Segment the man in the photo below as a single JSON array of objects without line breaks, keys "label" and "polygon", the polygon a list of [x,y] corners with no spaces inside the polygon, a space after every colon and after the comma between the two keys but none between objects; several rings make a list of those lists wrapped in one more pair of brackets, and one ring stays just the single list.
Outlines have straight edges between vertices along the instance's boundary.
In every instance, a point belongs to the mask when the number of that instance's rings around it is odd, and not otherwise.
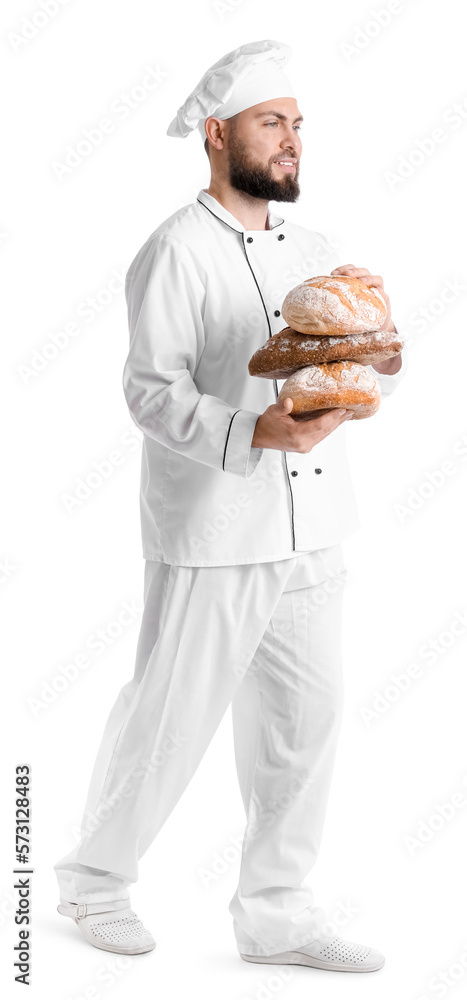
[{"label": "man", "polygon": [[[184,138],[197,126],[209,157],[212,178],[194,202],[175,212],[153,232],[129,266],[126,285],[131,342],[122,381],[131,416],[144,433],[141,478],[141,527],[145,563],[144,608],[133,678],[123,687],[110,713],[92,774],[79,845],[55,865],[61,899],[58,911],[73,918],[92,945],[130,955],[152,950],[156,942],[130,907],[128,886],[138,878],[138,862],[173,809],[198,766],[228,706],[232,704],[236,765],[247,818],[238,887],[229,905],[240,957],[257,963],[292,963],[331,970],[375,971],[385,962],[380,952],[325,932],[325,916],[306,881],[316,859],[324,822],[342,710],[341,607],[346,572],[341,542],[360,525],[346,454],[343,423],[350,413],[339,409],[302,423],[290,417],[291,400],[277,404],[278,381],[250,377],[247,366],[252,353],[285,325],[279,309],[287,291],[309,275],[327,273],[336,260],[323,236],[287,221],[269,209],[268,200],[296,202],[302,148],[299,133],[302,117],[283,67],[290,47],[265,39],[238,47],[208,69],[169,127],[168,135]],[[407,366],[405,352],[375,367],[384,397],[396,387]],[[351,274],[380,289],[388,306],[387,328],[394,328],[382,278],[354,265],[339,265],[331,273]]]}]

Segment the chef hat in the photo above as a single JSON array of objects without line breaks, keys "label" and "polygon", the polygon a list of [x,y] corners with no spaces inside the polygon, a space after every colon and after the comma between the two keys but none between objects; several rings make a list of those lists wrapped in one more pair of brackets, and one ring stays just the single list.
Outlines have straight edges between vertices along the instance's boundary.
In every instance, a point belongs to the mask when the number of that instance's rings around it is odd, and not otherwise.
[{"label": "chef hat", "polygon": [[276,97],[296,97],[290,82],[282,70],[291,55],[291,46],[268,39],[244,44],[225,55],[208,69],[178,111],[167,130],[167,135],[184,138],[197,127],[204,144],[206,138],[205,119],[213,114],[223,120],[229,118],[250,107]]}]

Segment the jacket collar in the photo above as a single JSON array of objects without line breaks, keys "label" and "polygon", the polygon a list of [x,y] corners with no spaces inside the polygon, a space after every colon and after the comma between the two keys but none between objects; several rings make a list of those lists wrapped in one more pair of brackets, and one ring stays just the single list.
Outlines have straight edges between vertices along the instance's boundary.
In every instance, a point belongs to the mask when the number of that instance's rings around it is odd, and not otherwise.
[{"label": "jacket collar", "polygon": [[[231,228],[241,233],[249,232],[232,214],[228,212],[222,204],[205,190],[201,189],[198,194],[196,200],[202,204],[214,215]],[[268,207],[269,224],[271,230],[284,223],[284,219],[274,213]]]}]

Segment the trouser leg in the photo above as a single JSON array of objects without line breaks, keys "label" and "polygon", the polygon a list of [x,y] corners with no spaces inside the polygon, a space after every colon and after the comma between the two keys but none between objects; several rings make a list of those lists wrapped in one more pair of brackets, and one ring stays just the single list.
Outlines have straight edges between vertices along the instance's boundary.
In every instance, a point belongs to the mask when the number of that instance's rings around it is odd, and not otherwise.
[{"label": "trouser leg", "polygon": [[84,813],[80,841],[74,849],[54,865],[62,898],[85,902],[128,897],[128,885],[138,878],[138,862],[171,812],[201,760],[253,656],[290,573],[289,560],[268,563],[218,567],[182,567],[147,561],[145,571],[145,603],[134,676],[122,689],[110,713],[95,762]]},{"label": "trouser leg", "polygon": [[238,887],[229,905],[239,952],[264,956],[298,947],[320,936],[326,926],[325,912],[315,904],[309,876],[317,857],[322,834],[341,719],[344,692],[341,647],[341,619],[343,592],[347,570],[318,585],[283,593],[250,666],[232,701],[236,766],[247,817]]}]

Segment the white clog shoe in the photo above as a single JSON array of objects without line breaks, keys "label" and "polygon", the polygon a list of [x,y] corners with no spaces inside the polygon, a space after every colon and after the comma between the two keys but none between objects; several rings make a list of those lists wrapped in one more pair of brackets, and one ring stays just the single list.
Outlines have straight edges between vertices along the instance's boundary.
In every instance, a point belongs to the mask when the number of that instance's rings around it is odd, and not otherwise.
[{"label": "white clog shoe", "polygon": [[121,954],[134,955],[143,953],[153,950],[156,946],[156,942],[129,905],[129,899],[125,899],[96,903],[83,903],[77,904],[62,900],[57,907],[58,912],[74,919],[83,935],[90,944],[101,949]]},{"label": "white clog shoe", "polygon": [[242,959],[252,962],[270,964],[295,964],[324,970],[350,972],[370,972],[378,970],[384,965],[385,959],[383,955],[375,949],[336,936],[317,939],[309,944],[296,949],[267,956],[255,956],[240,953]]}]

